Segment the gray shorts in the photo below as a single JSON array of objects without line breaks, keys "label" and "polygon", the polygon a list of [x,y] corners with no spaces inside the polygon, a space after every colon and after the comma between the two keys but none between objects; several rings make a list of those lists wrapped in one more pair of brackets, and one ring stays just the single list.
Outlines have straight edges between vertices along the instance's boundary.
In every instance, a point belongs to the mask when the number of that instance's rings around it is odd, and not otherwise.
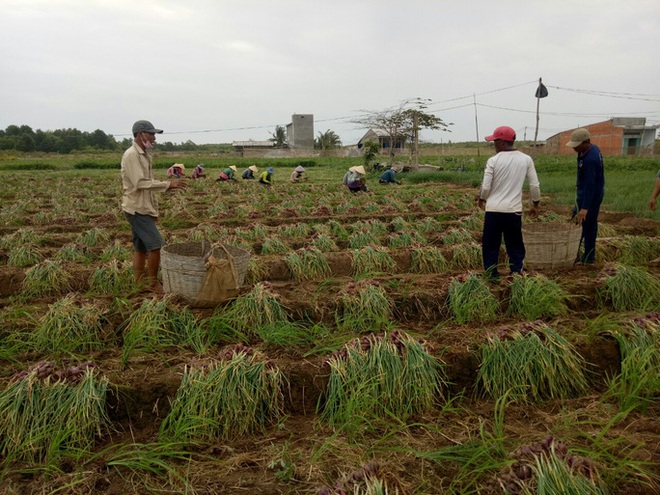
[{"label": "gray shorts", "polygon": [[134,250],[140,252],[147,252],[159,249],[164,245],[164,241],[156,226],[155,219],[148,215],[124,213],[131,226],[133,240]]}]

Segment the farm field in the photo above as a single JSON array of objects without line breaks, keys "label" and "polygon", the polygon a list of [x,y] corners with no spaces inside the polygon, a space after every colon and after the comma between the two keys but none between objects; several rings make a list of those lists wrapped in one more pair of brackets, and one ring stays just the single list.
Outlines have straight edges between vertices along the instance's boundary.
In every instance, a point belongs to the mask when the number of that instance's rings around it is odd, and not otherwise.
[{"label": "farm field", "polygon": [[[210,179],[191,181],[184,192],[160,194],[160,230],[168,244],[217,241],[252,253],[238,298],[214,308],[192,308],[174,294],[157,295],[133,290],[130,229],[119,207],[121,193],[118,169],[5,170],[0,217],[0,488],[1,493],[361,494],[534,494],[540,483],[560,479],[568,493],[627,495],[660,492],[660,265],[660,222],[646,214],[603,208],[596,265],[563,271],[529,271],[526,276],[493,284],[482,279],[480,243],[483,213],[474,206],[476,171],[462,182],[450,182],[441,174],[420,180],[404,172],[402,186],[379,185],[375,171],[369,174],[370,193],[351,194],[339,183],[347,165],[330,161],[307,167],[309,180],[293,185],[287,180],[296,163],[279,162],[272,189],[251,181],[215,182],[221,168],[208,167]],[[568,201],[544,190],[544,176],[539,168],[543,196],[540,222],[568,222]],[[240,171],[252,162],[235,160]]]}]

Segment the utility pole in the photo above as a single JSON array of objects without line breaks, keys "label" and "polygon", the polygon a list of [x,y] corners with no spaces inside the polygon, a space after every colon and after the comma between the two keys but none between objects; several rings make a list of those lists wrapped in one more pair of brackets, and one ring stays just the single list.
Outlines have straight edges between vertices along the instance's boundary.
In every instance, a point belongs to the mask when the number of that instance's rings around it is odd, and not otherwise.
[{"label": "utility pole", "polygon": [[476,137],[477,145],[477,156],[480,157],[479,136],[478,120],[477,111],[476,96],[473,92],[473,100],[475,116]]}]

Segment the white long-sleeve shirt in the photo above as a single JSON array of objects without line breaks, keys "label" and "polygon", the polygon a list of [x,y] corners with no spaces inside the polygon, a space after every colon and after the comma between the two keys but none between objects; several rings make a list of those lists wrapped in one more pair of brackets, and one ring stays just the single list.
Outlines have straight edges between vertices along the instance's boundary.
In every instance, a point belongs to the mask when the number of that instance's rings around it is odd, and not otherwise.
[{"label": "white long-sleeve shirt", "polygon": [[485,210],[489,212],[499,212],[514,213],[523,211],[522,200],[522,190],[526,178],[529,182],[530,194],[532,201],[540,201],[540,186],[533,160],[530,156],[517,150],[501,151],[487,161],[480,193],[480,198],[487,201]]}]

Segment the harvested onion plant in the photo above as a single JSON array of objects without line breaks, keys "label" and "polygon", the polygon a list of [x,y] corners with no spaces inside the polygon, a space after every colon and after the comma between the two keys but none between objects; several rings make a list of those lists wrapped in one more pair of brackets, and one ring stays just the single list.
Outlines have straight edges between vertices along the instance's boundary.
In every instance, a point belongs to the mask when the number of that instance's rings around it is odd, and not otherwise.
[{"label": "harvested onion plant", "polygon": [[63,246],[55,253],[54,258],[62,261],[80,263],[87,263],[91,262],[92,258],[91,254],[89,252],[87,247],[76,243],[68,243]]},{"label": "harvested onion plant", "polygon": [[352,270],[354,275],[361,276],[379,273],[393,273],[397,271],[396,264],[386,248],[378,246],[374,247],[368,246],[361,249],[353,250],[352,263]]},{"label": "harvested onion plant", "polygon": [[460,324],[464,324],[472,322],[486,322],[493,321],[497,318],[499,311],[499,303],[497,299],[491,292],[487,282],[481,277],[475,274],[466,274],[452,279],[449,285],[448,292],[448,307],[456,323]]},{"label": "harvested onion plant", "polygon": [[7,264],[11,266],[22,268],[35,265],[39,263],[43,260],[43,257],[39,251],[34,246],[28,245],[23,245],[21,246],[15,246],[10,249]]},{"label": "harvested onion plant", "polygon": [[660,281],[643,269],[616,264],[604,268],[599,278],[601,287],[596,290],[604,302],[610,302],[616,312],[633,311],[656,311],[660,309]]},{"label": "harvested onion plant", "polygon": [[619,374],[608,379],[608,389],[604,397],[617,401],[621,411],[638,410],[644,412],[652,402],[657,401],[657,394],[660,389],[660,313],[654,313],[633,320],[632,327],[624,331],[611,332],[619,345],[621,357],[621,370]]},{"label": "harvested onion plant", "polygon": [[482,249],[480,245],[473,242],[455,245],[453,245],[451,252],[452,254],[450,264],[451,268],[461,270],[472,270],[481,268],[483,263],[482,256]]},{"label": "harvested onion plant", "polygon": [[401,231],[389,235],[387,239],[388,245],[389,247],[394,249],[398,248],[409,247],[413,245],[422,245],[426,244],[426,240],[420,234],[415,231]]},{"label": "harvested onion plant", "polygon": [[409,230],[409,224],[401,217],[396,217],[391,221],[391,225],[393,229],[394,232],[402,232],[408,230]]},{"label": "harvested onion plant", "polygon": [[322,280],[331,276],[332,272],[325,256],[321,251],[315,248],[303,248],[291,253],[285,258],[285,262],[295,281]]},{"label": "harvested onion plant", "polygon": [[510,456],[513,460],[508,473],[498,479],[499,488],[508,494],[535,495],[607,495],[608,492],[601,480],[595,465],[590,459],[570,453],[567,446],[563,443],[555,441],[554,437],[550,436],[538,443],[523,446],[514,451]]},{"label": "harvested onion plant", "polygon": [[330,220],[328,223],[330,230],[332,234],[338,241],[343,242],[348,240],[349,234],[348,230],[344,226],[343,224],[335,220]]},{"label": "harvested onion plant", "polygon": [[288,318],[286,309],[277,296],[270,289],[270,282],[257,283],[249,293],[237,297],[229,307],[216,314],[213,318],[220,321],[214,322],[223,324],[233,329],[240,334],[248,336],[255,336],[260,327],[280,322],[287,322]]},{"label": "harvested onion plant", "polygon": [[448,270],[448,263],[440,249],[434,246],[423,246],[419,247],[414,247],[411,252],[411,256],[412,262],[411,267],[411,271],[415,273],[421,273],[425,274],[434,273],[442,273]]},{"label": "harvested onion plant", "polygon": [[303,238],[308,236],[312,228],[306,223],[297,223],[292,225],[287,225],[281,226],[278,230],[284,237],[297,238]]},{"label": "harvested onion plant", "polygon": [[442,242],[446,245],[469,244],[475,242],[470,232],[464,229],[451,229],[447,230],[441,238]]},{"label": "harvested onion plant", "polygon": [[213,440],[235,438],[248,434],[262,431],[268,426],[282,417],[284,400],[282,389],[285,382],[284,376],[279,369],[270,362],[258,357],[251,348],[238,344],[236,346],[222,351],[219,358],[199,367],[186,366],[181,384],[173,401],[171,409],[160,428],[160,438],[172,441]]},{"label": "harvested onion plant", "polygon": [[261,254],[268,255],[283,255],[288,253],[291,251],[291,247],[284,242],[283,240],[276,236],[271,236],[263,240],[261,251]]},{"label": "harvested onion plant", "polygon": [[568,295],[556,281],[549,279],[543,275],[539,274],[534,276],[516,276],[510,286],[511,293],[509,310],[512,314],[517,316],[521,316],[530,321],[542,318],[565,315],[567,311],[566,302]]},{"label": "harvested onion plant", "polygon": [[68,295],[49,306],[47,313],[40,319],[34,331],[31,335],[32,345],[34,349],[40,352],[52,352],[56,353],[71,352],[88,352],[99,349],[102,345],[101,339],[102,327],[101,318],[103,313],[97,306],[83,302],[73,294]]},{"label": "harvested onion plant", "polygon": [[373,232],[369,231],[358,231],[351,234],[348,239],[348,244],[351,249],[358,249],[362,248],[366,246],[380,246],[381,243],[377,236]]},{"label": "harvested onion plant", "polygon": [[133,264],[112,260],[96,268],[89,277],[89,286],[91,291],[103,294],[121,295],[131,292],[134,287],[134,281],[132,265]]},{"label": "harvested onion plant", "polygon": [[495,399],[506,396],[516,400],[532,403],[552,399],[564,399],[578,396],[587,390],[588,384],[586,378],[585,361],[568,341],[542,322],[524,324],[521,329],[514,329],[490,336],[487,342],[481,346],[481,363],[477,378],[484,395]]},{"label": "harvested onion plant", "polygon": [[96,438],[102,436],[109,428],[110,423],[106,413],[106,395],[109,381],[99,374],[93,363],[89,362],[58,371],[51,362],[40,362],[29,369],[16,375],[0,394],[0,456],[12,461],[45,462],[55,461],[62,455],[79,453],[90,449]]},{"label": "harvested onion plant", "polygon": [[629,236],[613,240],[613,244],[616,249],[615,258],[618,263],[626,265],[637,266],[648,266],[649,262],[660,256],[660,240],[641,236]]},{"label": "harvested onion plant", "polygon": [[189,323],[184,311],[180,311],[174,306],[170,297],[165,297],[161,299],[150,299],[144,300],[140,307],[130,315],[128,319],[122,324],[123,338],[122,367],[126,365],[131,356],[136,352],[153,354],[168,346],[186,343],[190,338],[190,330],[181,328]]},{"label": "harvested onion plant", "polygon": [[310,247],[315,248],[322,252],[334,252],[339,250],[337,245],[331,236],[324,233],[318,233],[310,243]]},{"label": "harvested onion plant", "polygon": [[399,330],[383,336],[372,334],[350,342],[327,358],[326,362],[330,369],[328,384],[324,400],[319,406],[322,420],[334,425],[343,425],[362,420],[378,419],[385,420],[393,418],[404,420],[413,415],[427,413],[435,406],[446,383],[442,363],[428,352],[423,344]]},{"label": "harvested onion plant", "polygon": [[99,258],[100,262],[108,262],[113,260],[122,261],[126,262],[132,260],[133,255],[133,251],[122,242],[116,239],[113,244],[104,249]]},{"label": "harvested onion plant", "polygon": [[244,283],[247,285],[252,285],[257,283],[263,280],[266,276],[268,272],[268,268],[264,264],[260,262],[258,258],[254,256],[251,256],[248,262]]},{"label": "harvested onion plant", "polygon": [[28,297],[36,297],[60,294],[71,290],[72,275],[66,271],[60,262],[48,259],[26,270],[24,279],[22,283],[23,296]]},{"label": "harvested onion plant", "polygon": [[376,462],[369,462],[360,468],[343,477],[332,485],[332,487],[324,486],[318,491],[318,495],[398,495],[399,491],[395,483],[389,483],[386,479],[386,475]]},{"label": "harvested onion plant", "polygon": [[77,237],[75,242],[89,247],[93,247],[98,245],[104,243],[108,242],[110,237],[108,232],[102,228],[97,228],[95,227],[83,233],[82,233]]},{"label": "harvested onion plant", "polygon": [[392,313],[394,305],[384,290],[378,283],[365,281],[361,281],[357,283],[349,283],[340,297],[340,308],[341,314],[337,313],[336,320],[339,328],[359,333],[381,330],[392,323]]}]

